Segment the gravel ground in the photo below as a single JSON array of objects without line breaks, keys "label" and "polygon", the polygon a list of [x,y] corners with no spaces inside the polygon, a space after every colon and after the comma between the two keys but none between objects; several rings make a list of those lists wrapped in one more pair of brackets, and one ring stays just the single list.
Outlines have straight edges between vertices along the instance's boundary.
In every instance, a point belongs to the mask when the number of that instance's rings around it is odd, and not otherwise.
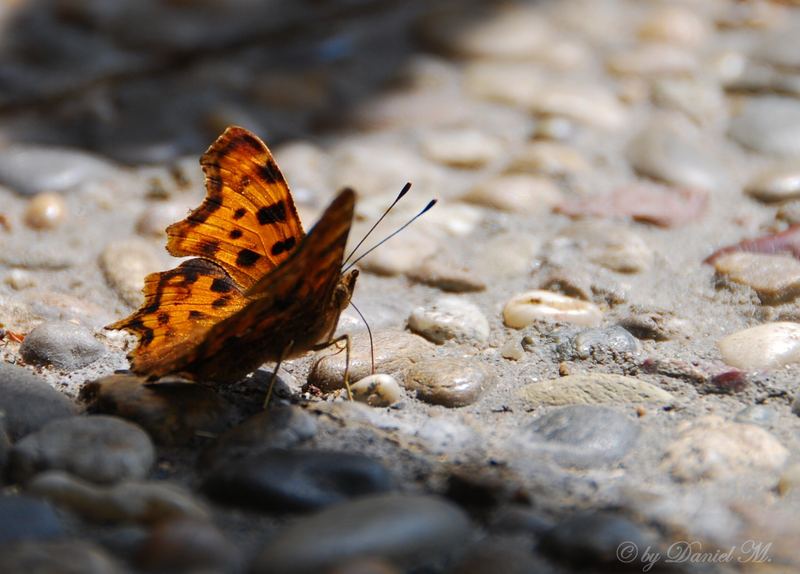
[{"label": "gravel ground", "polygon": [[[566,0],[558,2],[258,2],[239,0],[211,3],[54,3],[29,0],[0,6],[0,319],[0,460],[6,483],[0,502],[0,572],[494,573],[643,571],[784,573],[800,571],[800,389],[800,320],[794,301],[800,291],[800,12],[793,2]],[[359,240],[408,180],[414,187],[375,234],[378,241],[435,197],[440,203],[410,228],[363,260],[354,301],[372,326],[378,376],[371,378],[367,332],[354,310],[343,312],[338,331],[354,335],[353,371],[357,401],[347,401],[341,388],[345,357],[326,351],[285,363],[271,409],[261,408],[271,364],[233,386],[196,385],[175,381],[153,387],[125,371],[133,337],[102,328],[139,307],[144,275],[177,265],[164,249],[166,228],[205,196],[198,156],[230,123],[247,127],[269,143],[294,193],[303,224],[309,229],[339,188],[350,185],[359,193],[351,242]]]}]

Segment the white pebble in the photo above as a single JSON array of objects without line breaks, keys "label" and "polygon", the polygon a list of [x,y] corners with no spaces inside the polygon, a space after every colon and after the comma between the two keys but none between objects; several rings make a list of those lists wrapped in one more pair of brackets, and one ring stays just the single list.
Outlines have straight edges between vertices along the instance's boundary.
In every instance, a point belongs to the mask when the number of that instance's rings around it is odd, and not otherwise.
[{"label": "white pebble", "polygon": [[496,160],[503,152],[503,147],[498,139],[478,130],[472,129],[462,129],[433,132],[424,136],[421,142],[422,151],[429,159],[449,166],[465,168],[479,168]]},{"label": "white pebble", "polygon": [[763,370],[775,368],[800,361],[800,324],[789,322],[774,322],[742,330],[729,335],[718,342],[718,347],[724,361],[730,365],[745,370]]},{"label": "white pebble", "polygon": [[461,198],[468,202],[504,211],[528,214],[543,214],[562,201],[562,193],[550,179],[541,176],[522,174],[509,174],[500,176],[478,185]]},{"label": "white pebble", "polygon": [[401,400],[402,396],[402,391],[400,386],[396,379],[390,375],[386,374],[373,374],[365,377],[350,386],[354,399],[374,407],[384,407],[389,406]]},{"label": "white pebble", "polygon": [[65,202],[61,195],[54,193],[40,193],[30,200],[26,208],[24,216],[25,223],[31,228],[39,230],[55,228],[63,222],[66,216],[67,210]]},{"label": "white pebble", "polygon": [[597,306],[589,302],[547,291],[539,290],[532,290],[512,297],[506,304],[503,310],[503,317],[506,325],[513,328],[523,328],[537,321],[565,322],[587,326],[598,326],[602,319],[602,312]]}]

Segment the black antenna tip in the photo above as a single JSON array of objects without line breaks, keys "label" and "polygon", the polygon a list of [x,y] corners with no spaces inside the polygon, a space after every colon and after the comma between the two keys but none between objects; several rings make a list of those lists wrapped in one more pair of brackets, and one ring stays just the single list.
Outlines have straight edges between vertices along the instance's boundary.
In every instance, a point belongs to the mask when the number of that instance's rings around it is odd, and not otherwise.
[{"label": "black antenna tip", "polygon": [[411,182],[407,182],[402,189],[397,198],[395,201],[396,201],[402,198],[410,189],[412,185]]},{"label": "black antenna tip", "polygon": [[436,199],[432,199],[427,205],[420,213],[420,215],[428,211],[436,204],[438,200]]}]

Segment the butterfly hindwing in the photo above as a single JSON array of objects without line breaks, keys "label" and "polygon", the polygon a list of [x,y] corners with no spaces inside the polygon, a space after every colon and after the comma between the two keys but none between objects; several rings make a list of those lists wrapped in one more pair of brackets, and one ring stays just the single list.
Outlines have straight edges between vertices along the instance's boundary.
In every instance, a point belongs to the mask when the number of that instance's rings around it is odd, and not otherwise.
[{"label": "butterfly hindwing", "polygon": [[222,266],[243,289],[247,289],[285,260],[303,239],[304,233],[287,184],[267,146],[257,136],[242,128],[229,126],[200,159],[206,178],[207,195],[202,204],[185,219],[167,227],[167,250],[174,256],[200,256],[211,260]]}]

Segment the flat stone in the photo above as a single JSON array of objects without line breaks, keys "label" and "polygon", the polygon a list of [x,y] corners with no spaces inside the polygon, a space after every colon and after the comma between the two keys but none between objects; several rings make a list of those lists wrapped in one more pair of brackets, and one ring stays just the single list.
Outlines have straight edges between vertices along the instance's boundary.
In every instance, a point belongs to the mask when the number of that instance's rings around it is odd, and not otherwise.
[{"label": "flat stone", "polygon": [[430,258],[408,273],[409,278],[424,284],[432,286],[447,292],[454,292],[459,293],[485,290],[486,284],[483,280],[475,271]]},{"label": "flat stone", "polygon": [[554,182],[544,176],[524,174],[507,174],[498,176],[485,182],[479,184],[460,199],[467,202],[503,211],[533,215],[546,213],[563,199],[563,195]]},{"label": "flat stone", "polygon": [[[431,356],[435,347],[423,338],[403,331],[386,330],[374,333],[375,368],[377,372],[388,374],[401,379],[408,368],[425,356]],[[342,388],[345,368],[345,352],[326,350],[317,354],[308,378],[308,383],[326,391]],[[370,346],[367,334],[362,332],[355,335],[350,360],[350,379],[353,383],[372,373],[371,368]]]},{"label": "flat stone", "polygon": [[[333,506],[311,516],[299,519],[281,531],[267,543],[253,563],[251,571],[255,574],[306,574],[320,572],[331,566],[356,557],[367,556],[386,559],[401,566],[410,567],[447,556],[460,548],[470,534],[469,519],[459,508],[439,498],[430,496],[389,494],[365,497]],[[309,539],[316,542],[312,545],[308,544]]]},{"label": "flat stone", "polygon": [[559,408],[541,416],[528,426],[528,440],[519,446],[531,452],[550,457],[561,466],[581,469],[606,466],[616,464],[630,451],[637,442],[640,432],[639,426],[627,416],[612,408],[597,405],[579,404]]},{"label": "flat stone", "polygon": [[745,187],[745,192],[752,197],[766,203],[782,202],[800,198],[800,162],[789,162],[770,166],[755,174]]},{"label": "flat stone", "polygon": [[59,321],[42,323],[36,327],[28,334],[20,347],[20,353],[27,362],[35,364],[48,365],[67,371],[74,371],[90,364],[100,358],[106,351],[105,346],[95,338],[87,328],[73,323]]},{"label": "flat stone", "polygon": [[776,322],[757,326],[742,330],[729,335],[718,341],[717,345],[724,361],[728,364],[743,370],[752,371],[772,369],[800,361],[800,324],[788,322]]},{"label": "flat stone", "polygon": [[648,403],[671,404],[674,400],[673,395],[652,384],[630,377],[611,374],[596,373],[588,375],[572,375],[524,386],[519,392],[523,399],[531,406],[548,405],[591,404]]},{"label": "flat stone", "polygon": [[0,554],[0,571],[10,573],[32,572],[41,573],[85,574],[124,574],[125,570],[102,548],[88,541],[74,540],[62,540],[46,542],[27,541],[6,546]]},{"label": "flat stone", "polygon": [[637,33],[640,38],[646,41],[663,42],[680,46],[697,46],[702,44],[708,37],[711,31],[707,21],[687,7],[666,5],[659,7],[651,12],[638,28]]},{"label": "flat stone", "polygon": [[794,300],[800,293],[800,261],[788,255],[735,252],[718,257],[713,262],[715,270],[731,282],[746,285],[755,291],[763,304],[775,304]]},{"label": "flat stone", "polygon": [[28,370],[18,366],[0,362],[0,409],[4,414],[4,429],[13,442],[37,430],[52,420],[74,416],[77,412],[76,405],[64,395]]},{"label": "flat stone", "polygon": [[503,232],[491,237],[483,244],[476,258],[475,268],[481,277],[496,281],[524,275],[530,272],[534,267],[534,263],[541,250],[541,240],[532,234]]},{"label": "flat stone", "polygon": [[143,290],[145,277],[149,274],[160,270],[162,263],[154,248],[152,243],[142,239],[131,238],[108,243],[100,255],[99,264],[110,287],[115,290],[123,301],[132,307],[140,306],[144,300]]},{"label": "flat stone", "polygon": [[123,481],[111,486],[100,486],[80,479],[62,471],[54,470],[37,474],[26,486],[26,491],[37,496],[48,500],[59,507],[67,509],[87,520],[99,523],[132,523],[152,525],[177,519],[207,520],[210,515],[209,510],[188,491],[181,486],[164,481]]},{"label": "flat stone", "polygon": [[679,338],[686,335],[686,330],[689,325],[686,320],[676,317],[669,312],[655,311],[641,311],[636,310],[625,316],[619,321],[619,325],[639,339],[646,340],[664,341]]},{"label": "flat stone", "polygon": [[435,343],[441,344],[449,340],[453,340],[461,342],[470,341],[484,342],[488,340],[490,330],[488,320],[479,307],[464,297],[458,296],[444,296],[435,300],[428,306],[415,309],[408,318],[408,326],[414,332]]},{"label": "flat stone", "polygon": [[[5,548],[9,543],[28,540],[42,541],[63,536],[64,532],[60,519],[51,505],[46,502],[24,495],[2,494],[0,498],[0,544]],[[3,551],[0,555],[0,560],[2,560]]]},{"label": "flat stone", "polygon": [[565,144],[545,141],[534,141],[525,145],[514,158],[508,169],[515,171],[528,171],[554,177],[560,177],[580,174],[589,171],[590,167],[589,161],[576,149]]},{"label": "flat stone", "polygon": [[180,445],[189,443],[200,434],[218,434],[227,429],[234,414],[234,408],[211,388],[190,382],[149,384],[145,378],[124,374],[115,374],[87,383],[80,392],[81,399],[88,402],[87,410],[92,413],[112,415],[126,419],[139,425],[160,445]]},{"label": "flat stone", "polygon": [[382,464],[362,454],[330,451],[273,449],[215,466],[205,476],[203,490],[218,502],[271,512],[306,511],[321,508],[351,498],[393,490],[393,480],[389,472]]},{"label": "flat stone", "polygon": [[28,435],[16,443],[11,451],[8,472],[15,481],[25,482],[38,473],[47,470],[65,470],[87,480],[99,483],[111,483],[130,478],[142,478],[148,473],[155,460],[155,450],[149,436],[139,427],[116,417],[98,415],[66,418],[52,421],[34,433]]},{"label": "flat stone", "polygon": [[661,466],[678,481],[691,482],[699,482],[704,480],[723,479],[747,473],[777,473],[789,457],[789,451],[771,434],[759,426],[725,421],[721,417],[710,415],[689,423],[684,423],[679,435],[667,449]]},{"label": "flat stone", "polygon": [[800,155],[800,104],[796,99],[772,96],[750,97],[740,114],[732,119],[729,131],[730,137],[742,145],[757,152],[769,155],[790,157]]},{"label": "flat stone", "polygon": [[477,169],[498,159],[504,152],[502,141],[486,133],[473,129],[452,129],[447,131],[439,131],[426,134],[421,141],[422,152],[431,160],[453,167]]},{"label": "flat stone", "polygon": [[452,407],[459,407],[468,405],[476,401],[480,396],[483,390],[494,383],[494,375],[484,365],[476,361],[463,358],[447,357],[422,360],[407,371],[405,378],[404,385],[407,390],[415,392],[417,397],[429,403]]},{"label": "flat stone", "polygon": [[548,291],[538,290],[533,290],[516,295],[509,300],[504,307],[503,314],[504,323],[509,327],[520,329],[532,324],[537,321],[554,322],[562,322],[588,326],[597,326],[602,320],[603,314],[597,306],[592,303]]},{"label": "flat stone", "polygon": [[620,51],[611,55],[607,61],[608,70],[618,76],[665,76],[670,75],[683,76],[695,74],[699,66],[698,60],[694,53],[681,46],[677,46],[665,44],[644,44]]},{"label": "flat stone", "polygon": [[561,231],[559,235],[576,242],[582,253],[592,262],[612,270],[625,273],[635,273],[647,270],[652,265],[653,257],[653,251],[639,235],[622,225],[599,221],[582,221],[573,224]]}]

